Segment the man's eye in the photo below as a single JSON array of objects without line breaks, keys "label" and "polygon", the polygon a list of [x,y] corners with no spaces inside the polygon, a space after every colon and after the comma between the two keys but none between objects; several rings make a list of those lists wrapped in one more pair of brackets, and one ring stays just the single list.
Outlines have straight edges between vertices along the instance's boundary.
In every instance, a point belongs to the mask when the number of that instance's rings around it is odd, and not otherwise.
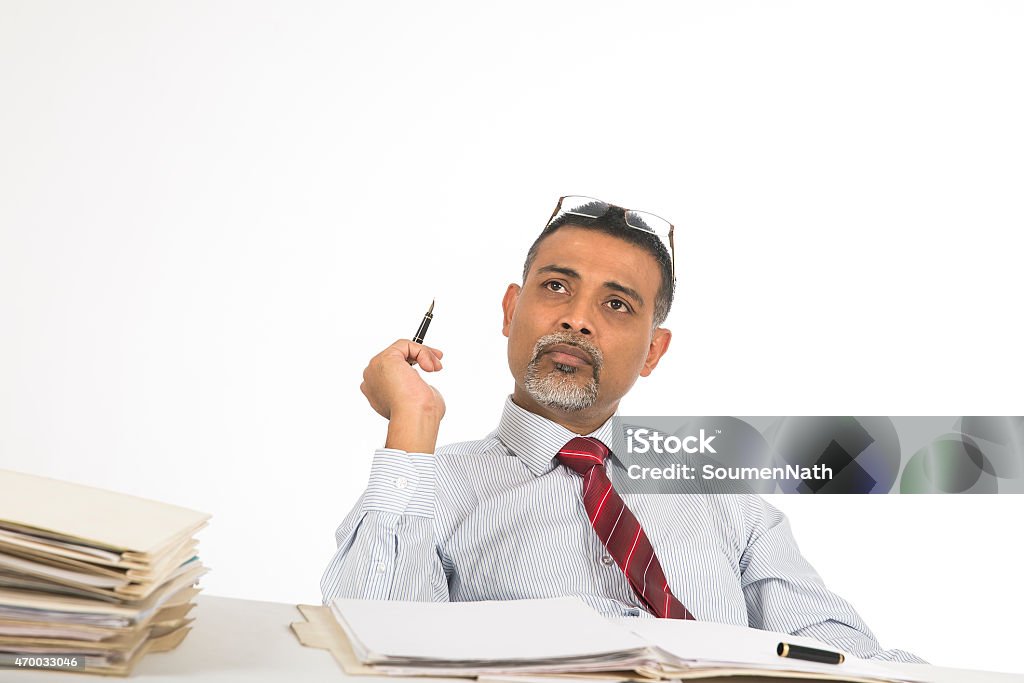
[{"label": "man's eye", "polygon": [[613,299],[608,302],[608,305],[613,309],[611,310],[626,312],[631,312],[629,305],[625,302],[621,300],[617,299]]},{"label": "man's eye", "polygon": [[556,292],[561,292],[565,291],[564,285],[560,282],[556,281],[547,281],[544,286],[551,291]]}]

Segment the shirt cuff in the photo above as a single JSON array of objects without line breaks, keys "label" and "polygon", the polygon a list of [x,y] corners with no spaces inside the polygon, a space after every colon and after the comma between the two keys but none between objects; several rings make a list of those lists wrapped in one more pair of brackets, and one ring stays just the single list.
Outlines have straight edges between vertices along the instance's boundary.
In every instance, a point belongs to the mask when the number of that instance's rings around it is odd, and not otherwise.
[{"label": "shirt cuff", "polygon": [[371,466],[369,481],[363,500],[363,511],[376,511],[404,515],[433,518],[435,499],[435,458],[434,454],[410,453],[396,449],[382,448],[376,450]]}]

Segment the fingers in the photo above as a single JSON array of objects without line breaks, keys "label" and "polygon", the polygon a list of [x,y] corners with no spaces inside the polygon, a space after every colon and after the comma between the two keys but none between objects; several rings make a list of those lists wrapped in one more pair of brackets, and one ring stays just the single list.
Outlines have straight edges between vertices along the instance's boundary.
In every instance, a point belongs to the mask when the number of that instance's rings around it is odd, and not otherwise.
[{"label": "fingers", "polygon": [[[431,372],[442,370],[443,366],[440,359],[444,355],[440,350],[432,347],[428,347],[420,344],[421,348],[419,352],[414,358],[410,359],[410,363],[419,364],[424,371]],[[430,359],[425,364],[424,358]]]},{"label": "fingers", "polygon": [[430,347],[407,340],[402,339],[397,341],[390,347],[402,354],[407,362],[418,364],[425,372],[435,372],[443,368],[440,358],[444,355],[441,350]]},{"label": "fingers", "polygon": [[442,369],[442,365],[440,359],[433,350],[428,347],[421,346],[412,358],[425,372],[434,372]]}]

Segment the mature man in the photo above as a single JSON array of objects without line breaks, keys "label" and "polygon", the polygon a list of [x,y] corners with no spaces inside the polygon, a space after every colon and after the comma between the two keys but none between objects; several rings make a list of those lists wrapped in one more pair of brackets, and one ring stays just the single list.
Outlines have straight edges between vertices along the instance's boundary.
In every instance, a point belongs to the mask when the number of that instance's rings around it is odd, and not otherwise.
[{"label": "mature man", "polygon": [[671,306],[675,284],[671,226],[658,217],[579,197],[564,197],[526,257],[522,285],[510,284],[502,301],[509,367],[516,383],[496,430],[481,440],[434,448],[445,405],[440,393],[425,382],[410,361],[427,373],[442,370],[442,351],[406,340],[398,341],[370,360],[361,389],[374,409],[389,421],[385,447],[375,453],[367,489],[337,531],[338,549],[321,582],[324,602],[336,597],[436,601],[503,600],[575,595],[606,615],[689,618],[742,625],[816,638],[857,656],[902,661],[923,661],[901,650],[883,650],[851,605],[830,591],[799,552],[784,515],[757,495],[618,495],[605,467],[617,405],[639,377],[651,375],[669,346],[672,333],[661,326]]}]

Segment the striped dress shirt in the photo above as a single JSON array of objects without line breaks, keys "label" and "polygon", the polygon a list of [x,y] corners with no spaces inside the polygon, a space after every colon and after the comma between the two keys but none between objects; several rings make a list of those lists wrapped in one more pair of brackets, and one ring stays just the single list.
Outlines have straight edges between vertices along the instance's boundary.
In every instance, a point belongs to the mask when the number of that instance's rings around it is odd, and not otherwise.
[{"label": "striped dress shirt", "polygon": [[[447,445],[428,455],[381,448],[375,453],[367,488],[336,531],[337,550],[320,582],[325,604],[337,597],[388,600],[431,601],[511,600],[575,595],[606,616],[651,617],[592,528],[582,501],[580,476],[557,463],[556,452],[576,434],[549,420],[520,408],[508,397],[497,429],[482,440]],[[623,494],[623,499],[642,525],[662,565],[673,592],[697,619],[746,626],[814,638],[858,657],[907,662],[925,661],[902,650],[883,650],[853,607],[828,589],[798,549],[785,516],[757,494]],[[590,435],[611,444],[611,419]]]}]

